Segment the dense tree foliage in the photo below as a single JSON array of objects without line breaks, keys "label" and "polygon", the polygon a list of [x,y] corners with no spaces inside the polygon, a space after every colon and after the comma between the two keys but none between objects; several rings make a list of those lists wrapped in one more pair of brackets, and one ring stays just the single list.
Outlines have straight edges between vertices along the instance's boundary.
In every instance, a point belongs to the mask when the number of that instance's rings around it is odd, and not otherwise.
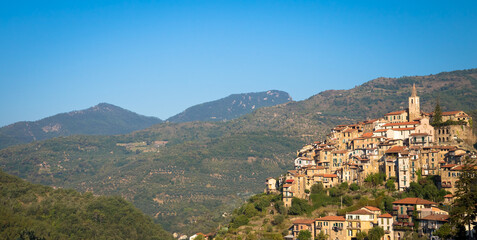
[{"label": "dense tree foliage", "polygon": [[307,230],[301,230],[298,235],[297,239],[300,240],[311,240],[311,232]]},{"label": "dense tree foliage", "polygon": [[419,179],[418,182],[411,182],[409,188],[403,193],[399,193],[400,198],[409,197],[416,197],[425,199],[436,202],[440,202],[444,200],[444,196],[450,192],[445,191],[447,190],[441,189],[439,190],[437,186],[438,176],[431,176]]},{"label": "dense tree foliage", "polygon": [[436,231],[434,234],[434,235],[439,237],[440,239],[445,240],[450,239],[453,235],[453,233],[451,225],[449,223],[445,223],[438,229]]},{"label": "dense tree foliage", "polygon": [[370,240],[380,240],[385,234],[385,233],[382,227],[376,226],[369,230],[368,233],[367,239]]},{"label": "dense tree foliage", "polygon": [[442,111],[439,103],[439,99],[437,99],[436,102],[435,109],[434,107],[433,119],[431,125],[434,126],[438,126],[442,124]]},{"label": "dense tree foliage", "polygon": [[135,208],[130,203],[119,197],[97,197],[89,193],[82,194],[73,190],[55,189],[48,187],[29,183],[0,171],[0,226],[0,238],[11,239],[21,238],[26,239],[108,239],[112,238],[119,239],[171,239],[170,235],[148,217]]},{"label": "dense tree foliage", "polygon": [[288,211],[288,214],[293,215],[300,215],[309,213],[312,211],[312,207],[308,202],[307,200],[293,197],[295,198],[292,199],[292,204]]},{"label": "dense tree foliage", "polygon": [[464,166],[459,177],[459,181],[456,182],[456,189],[455,196],[457,197],[450,212],[451,216],[451,222],[455,229],[460,230],[462,226],[468,226],[469,229],[473,229],[472,224],[477,216],[477,162],[470,158],[466,158],[463,166]]},{"label": "dense tree foliage", "polygon": [[388,179],[386,182],[385,186],[388,191],[392,192],[396,191],[395,185],[395,181],[392,179]]},{"label": "dense tree foliage", "polygon": [[365,179],[365,182],[373,184],[375,186],[382,185],[382,184],[386,178],[386,177],[385,173],[380,172],[378,173],[369,174]]}]

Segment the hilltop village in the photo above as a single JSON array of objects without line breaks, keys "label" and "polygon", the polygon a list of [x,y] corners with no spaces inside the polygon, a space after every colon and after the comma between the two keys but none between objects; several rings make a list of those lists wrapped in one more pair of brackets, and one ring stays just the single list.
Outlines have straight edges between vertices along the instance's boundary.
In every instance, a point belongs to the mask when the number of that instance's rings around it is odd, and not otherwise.
[{"label": "hilltop village", "polygon": [[[321,184],[325,189],[334,187],[344,183],[362,185],[368,176],[380,173],[385,175],[387,179],[394,179],[396,190],[403,191],[410,187],[410,182],[415,182],[422,177],[434,175],[440,176],[440,188],[451,193],[445,196],[446,202],[451,203],[454,197],[456,183],[465,158],[476,158],[475,153],[465,150],[466,143],[476,142],[472,129],[472,119],[464,111],[439,112],[427,113],[420,110],[420,100],[414,84],[411,91],[408,109],[385,114],[382,118],[369,120],[349,125],[339,125],[333,128],[324,141],[306,145],[298,151],[294,164],[294,168],[278,179],[267,178],[265,192],[282,194],[285,207],[291,207],[293,198],[308,199],[312,185]],[[418,219],[421,233],[430,235],[449,220],[448,212],[439,209],[437,203],[419,198],[405,198],[393,202],[393,212],[383,214],[379,208],[367,206],[355,211],[349,212],[344,216],[326,216],[314,219],[299,219],[295,220],[286,239],[295,239],[301,230],[308,230],[314,240],[322,231],[330,239],[355,239],[360,232],[366,232],[375,226],[381,226],[385,231],[384,240],[403,240],[404,233],[416,226],[413,218]]]}]

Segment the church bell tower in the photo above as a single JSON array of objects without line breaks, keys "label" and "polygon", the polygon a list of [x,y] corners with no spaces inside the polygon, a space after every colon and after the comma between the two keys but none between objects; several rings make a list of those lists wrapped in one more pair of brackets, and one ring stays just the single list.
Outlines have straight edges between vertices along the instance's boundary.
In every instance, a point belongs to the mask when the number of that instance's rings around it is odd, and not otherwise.
[{"label": "church bell tower", "polygon": [[413,84],[411,96],[409,98],[409,121],[413,121],[421,117],[420,110],[420,105],[419,98],[417,95],[415,84]]}]

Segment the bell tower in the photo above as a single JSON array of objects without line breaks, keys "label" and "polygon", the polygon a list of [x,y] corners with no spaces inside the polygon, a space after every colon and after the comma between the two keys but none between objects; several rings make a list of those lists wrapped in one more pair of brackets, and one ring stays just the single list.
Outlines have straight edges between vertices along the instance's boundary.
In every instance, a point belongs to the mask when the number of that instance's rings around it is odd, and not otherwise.
[{"label": "bell tower", "polygon": [[421,117],[420,110],[420,105],[419,98],[417,95],[415,84],[413,84],[411,96],[409,98],[409,112],[408,117],[409,115],[409,121],[413,121]]}]

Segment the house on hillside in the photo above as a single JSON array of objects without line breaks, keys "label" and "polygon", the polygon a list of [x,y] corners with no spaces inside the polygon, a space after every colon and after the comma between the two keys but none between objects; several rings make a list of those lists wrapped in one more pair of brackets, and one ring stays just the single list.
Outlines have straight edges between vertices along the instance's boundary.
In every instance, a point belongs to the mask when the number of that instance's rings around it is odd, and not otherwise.
[{"label": "house on hillside", "polygon": [[346,224],[347,232],[347,239],[354,239],[359,232],[367,232],[371,229],[378,224],[378,217],[381,213],[381,210],[378,208],[370,206],[366,206],[358,210],[350,212],[346,214],[346,218],[347,226]]},{"label": "house on hillside", "polygon": [[419,210],[425,208],[429,208],[437,206],[437,203],[429,201],[424,199],[418,198],[406,198],[393,202],[393,211],[394,223],[393,221],[394,237],[396,239],[402,239],[406,231],[411,231],[415,224],[413,220],[413,215],[417,215]]}]

